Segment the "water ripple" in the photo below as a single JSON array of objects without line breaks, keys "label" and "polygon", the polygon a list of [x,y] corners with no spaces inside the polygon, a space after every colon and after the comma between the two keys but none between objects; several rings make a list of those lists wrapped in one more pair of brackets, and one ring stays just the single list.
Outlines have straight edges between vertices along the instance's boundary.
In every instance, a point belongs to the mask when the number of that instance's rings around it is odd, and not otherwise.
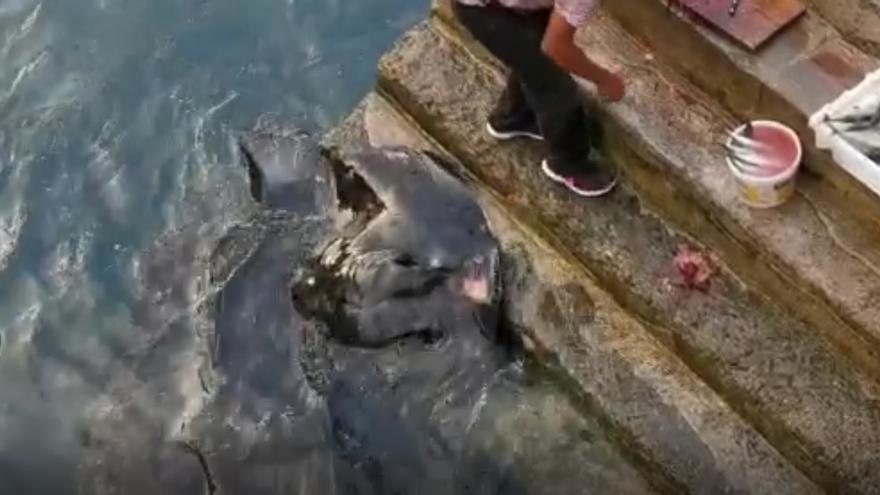
[{"label": "water ripple", "polygon": [[[99,414],[88,407],[111,392],[114,377],[134,374],[131,359],[170,327],[183,334],[179,349],[165,353],[169,360],[152,363],[174,371],[155,384],[197,398],[192,342],[185,339],[197,328],[190,314],[208,296],[181,259],[168,258],[170,268],[178,261],[182,306],[160,296],[155,305],[143,304],[176,280],[144,281],[147,252],[161,234],[186,239],[190,230],[196,251],[206,250],[216,232],[247,214],[250,207],[243,169],[239,165],[236,138],[263,114],[272,111],[315,132],[335,123],[372,85],[376,59],[407,26],[424,16],[429,1],[381,0],[360,3],[322,0],[254,0],[247,5],[235,0],[63,0],[0,0],[0,342],[0,493],[69,493],[67,476],[76,463],[78,423]],[[181,404],[183,417],[198,410],[198,402]],[[144,388],[142,399],[146,408],[155,389]],[[57,467],[50,480],[45,474],[47,461]]]}]

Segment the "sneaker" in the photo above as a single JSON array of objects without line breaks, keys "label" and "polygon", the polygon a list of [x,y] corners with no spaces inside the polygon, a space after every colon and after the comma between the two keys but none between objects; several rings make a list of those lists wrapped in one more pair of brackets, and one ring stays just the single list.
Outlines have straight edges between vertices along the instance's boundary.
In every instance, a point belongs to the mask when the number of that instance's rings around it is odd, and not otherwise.
[{"label": "sneaker", "polygon": [[556,182],[566,186],[571,191],[579,196],[592,198],[606,195],[613,190],[618,181],[617,171],[610,172],[599,166],[592,160],[587,160],[583,163],[573,166],[569,164],[562,168],[559,159],[548,158],[542,162],[542,170],[547,177]]},{"label": "sneaker", "polygon": [[501,140],[508,140],[520,137],[524,137],[539,140],[544,140],[537,122],[533,117],[513,116],[501,116],[491,115],[486,126],[487,131],[493,138]]}]

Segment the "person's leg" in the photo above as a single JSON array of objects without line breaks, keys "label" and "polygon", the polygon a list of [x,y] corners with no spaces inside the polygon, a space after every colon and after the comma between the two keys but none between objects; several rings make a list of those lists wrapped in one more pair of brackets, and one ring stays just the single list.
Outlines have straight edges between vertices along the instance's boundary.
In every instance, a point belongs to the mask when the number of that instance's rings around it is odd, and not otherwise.
[{"label": "person's leg", "polygon": [[590,162],[591,136],[597,135],[583,110],[577,85],[569,74],[559,67],[542,52],[541,44],[550,14],[549,9],[523,13],[500,7],[472,7],[457,5],[456,12],[459,19],[477,40],[509,67],[521,81],[523,93],[530,107],[536,114],[541,132],[548,144],[549,156],[543,168],[546,174],[554,180],[566,183],[573,191],[586,196],[603,195],[613,187],[616,177],[601,170]]},{"label": "person's leg", "polygon": [[494,138],[503,140],[519,137],[527,137],[538,140],[543,140],[536,116],[529,105],[519,77],[512,71],[508,76],[505,88],[496,106],[490,114],[487,123],[487,130]]}]

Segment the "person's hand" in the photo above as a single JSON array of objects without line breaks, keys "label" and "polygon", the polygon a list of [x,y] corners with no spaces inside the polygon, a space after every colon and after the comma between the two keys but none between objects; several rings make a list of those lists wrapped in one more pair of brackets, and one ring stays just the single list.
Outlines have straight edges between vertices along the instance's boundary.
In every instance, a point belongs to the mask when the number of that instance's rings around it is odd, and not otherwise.
[{"label": "person's hand", "polygon": [[608,73],[597,85],[598,93],[604,98],[611,102],[618,102],[623,99],[625,92],[625,83],[621,77],[614,73]]}]

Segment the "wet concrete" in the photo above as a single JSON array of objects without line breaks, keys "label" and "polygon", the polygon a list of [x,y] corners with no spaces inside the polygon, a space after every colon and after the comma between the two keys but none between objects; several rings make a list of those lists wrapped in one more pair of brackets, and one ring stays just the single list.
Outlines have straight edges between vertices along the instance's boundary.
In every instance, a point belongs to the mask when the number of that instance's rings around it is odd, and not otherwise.
[{"label": "wet concrete", "polygon": [[[746,290],[722,265],[708,294],[683,293],[670,283],[670,262],[679,245],[690,242],[641,210],[638,199],[624,191],[603,202],[578,202],[541,178],[536,166],[542,156],[536,146],[495,144],[479,130],[499,88],[498,75],[425,26],[408,34],[381,64],[382,87],[436,139],[463,161],[471,171],[495,191],[518,218],[526,219],[558,248],[573,253],[627,308],[643,317],[652,333],[685,361],[803,472],[827,489],[873,494],[880,483],[872,478],[878,463],[874,448],[880,428],[878,385],[787,311]],[[622,106],[656,133],[671,132],[662,121],[647,120],[637,104]],[[688,111],[688,120],[706,121],[699,105],[658,114],[658,119]],[[695,136],[674,136],[680,141],[704,142],[710,137],[695,131]],[[612,141],[625,136],[639,143],[638,135],[611,130]],[[685,153],[680,165],[703,157]],[[611,142],[609,149],[625,149],[620,142]],[[654,93],[653,100],[665,100]]]}]

